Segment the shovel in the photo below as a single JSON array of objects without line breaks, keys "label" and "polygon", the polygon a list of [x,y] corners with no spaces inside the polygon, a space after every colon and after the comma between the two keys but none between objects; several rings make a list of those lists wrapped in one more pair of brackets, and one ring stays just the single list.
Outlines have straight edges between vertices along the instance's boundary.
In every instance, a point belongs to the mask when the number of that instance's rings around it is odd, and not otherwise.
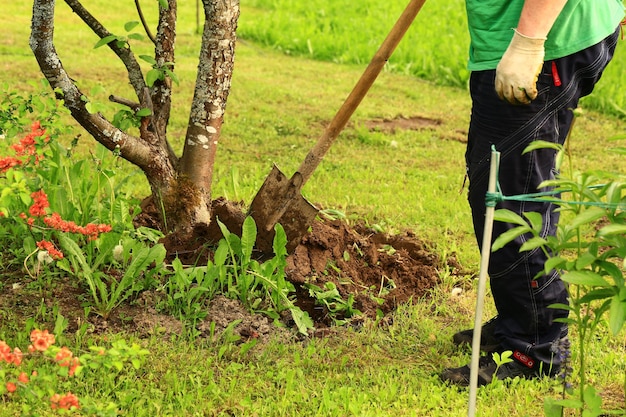
[{"label": "shovel", "polygon": [[319,164],[366,94],[415,18],[426,0],[411,0],[372,59],[365,71],[314,147],[307,155],[297,171],[289,178],[274,164],[272,170],[251,203],[248,214],[255,220],[257,227],[256,249],[264,255],[271,255],[273,251],[274,226],[279,222],[284,229],[287,237],[287,250],[290,254],[300,242],[315,218],[319,210],[302,196],[300,191]]}]

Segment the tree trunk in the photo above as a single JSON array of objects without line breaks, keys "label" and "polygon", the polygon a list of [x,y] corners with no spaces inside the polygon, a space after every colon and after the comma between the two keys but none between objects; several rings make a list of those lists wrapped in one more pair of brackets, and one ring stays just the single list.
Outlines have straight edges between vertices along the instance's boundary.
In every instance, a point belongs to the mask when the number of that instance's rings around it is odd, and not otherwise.
[{"label": "tree trunk", "polygon": [[198,196],[193,214],[194,223],[210,223],[211,188],[213,167],[223,121],[226,104],[230,89],[233,69],[237,22],[239,15],[239,0],[203,0],[205,22],[194,94],[179,171],[181,179],[193,185]]},{"label": "tree trunk", "polygon": [[[88,100],[65,70],[58,56],[53,41],[55,0],[34,0],[30,46],[44,75],[59,98],[64,100],[74,119],[100,143],[110,150],[119,152],[120,156],[140,168],[146,175],[156,207],[160,208],[162,226],[167,231],[189,232],[198,224],[209,224],[211,216],[211,186],[214,161],[232,76],[239,5],[239,0],[204,0],[205,21],[196,84],[182,156],[180,162],[166,138],[171,108],[172,80],[167,76],[161,77],[149,87],[129,44],[112,40],[107,45],[125,65],[138,102],[110,95],[112,100],[130,106],[135,112],[143,108],[151,109],[151,115],[142,118],[139,137],[128,134],[116,127],[100,113],[90,113],[87,106]],[[174,56],[177,8],[177,0],[168,0],[168,8],[159,7],[159,20],[155,42],[155,69],[174,71]],[[101,38],[113,35],[83,7],[79,0],[65,0],[75,13]]]}]

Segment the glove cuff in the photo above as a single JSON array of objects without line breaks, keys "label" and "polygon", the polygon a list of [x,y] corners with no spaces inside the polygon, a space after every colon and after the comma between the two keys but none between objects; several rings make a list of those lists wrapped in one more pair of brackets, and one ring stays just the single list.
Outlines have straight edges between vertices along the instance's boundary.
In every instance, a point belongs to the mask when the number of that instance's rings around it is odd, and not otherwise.
[{"label": "glove cuff", "polygon": [[530,37],[525,35],[521,33],[515,28],[513,28],[514,34],[510,46],[514,48],[519,50],[532,51],[543,51],[545,42],[548,39],[544,37],[540,38]]}]

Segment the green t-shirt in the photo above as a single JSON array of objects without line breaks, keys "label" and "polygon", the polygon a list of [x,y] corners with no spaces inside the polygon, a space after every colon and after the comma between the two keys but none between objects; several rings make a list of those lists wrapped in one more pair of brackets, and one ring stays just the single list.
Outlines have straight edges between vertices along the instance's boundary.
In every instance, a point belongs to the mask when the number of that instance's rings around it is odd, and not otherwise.
[{"label": "green t-shirt", "polygon": [[[546,50],[545,60],[556,59],[579,51],[595,44],[614,32],[619,23],[624,18],[624,5],[622,0],[569,0],[548,35],[545,46]],[[471,42],[468,69],[473,70],[495,69],[498,63],[509,44],[513,34],[512,28],[516,27],[520,16],[524,0],[466,0],[466,4]]]}]

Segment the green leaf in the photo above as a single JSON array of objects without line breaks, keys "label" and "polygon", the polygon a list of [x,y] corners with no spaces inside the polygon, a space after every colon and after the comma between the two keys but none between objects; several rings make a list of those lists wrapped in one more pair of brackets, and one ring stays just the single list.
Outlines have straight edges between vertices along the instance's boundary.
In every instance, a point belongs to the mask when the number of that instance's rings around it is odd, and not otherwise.
[{"label": "green leaf", "polygon": [[252,252],[256,241],[257,231],[256,224],[254,220],[251,216],[247,216],[243,223],[241,241],[242,248],[243,260],[246,264],[250,261]]},{"label": "green leaf", "polygon": [[146,75],[146,84],[150,87],[152,87],[156,81],[163,78],[163,73],[161,70],[157,69],[151,69]]},{"label": "green leaf", "polygon": [[143,108],[136,112],[136,116],[140,117],[144,117],[152,115],[152,111],[148,108]]},{"label": "green leaf", "polygon": [[139,33],[132,33],[128,35],[128,39],[134,39],[132,40],[142,41],[145,39],[144,35],[143,35]]},{"label": "green leaf", "polygon": [[583,225],[588,224],[601,218],[606,214],[605,210],[601,208],[597,207],[591,207],[581,213],[569,222],[568,221],[568,226],[574,229],[581,227]]},{"label": "green leaf", "polygon": [[278,223],[274,226],[275,234],[273,244],[273,249],[276,256],[282,257],[287,255],[286,244],[287,246],[287,239],[286,234],[282,225]]},{"label": "green leaf", "polygon": [[82,251],[78,245],[74,240],[62,233],[58,237],[59,242],[62,247],[66,253],[74,258],[79,264],[85,274],[91,275],[92,272],[90,267],[86,260]]},{"label": "green leaf", "polygon": [[584,269],[595,262],[597,258],[592,254],[588,252],[586,252],[577,258],[575,262],[575,269],[579,270],[583,270]]},{"label": "green leaf", "polygon": [[563,405],[558,404],[556,400],[550,397],[546,397],[544,400],[544,413],[545,417],[563,417]]},{"label": "green leaf", "polygon": [[159,0],[159,3],[160,7],[167,10],[169,7],[168,1],[166,0]]},{"label": "green leaf", "polygon": [[111,42],[111,41],[119,39],[117,35],[109,35],[105,37],[100,39],[94,46],[94,49],[96,49]]},{"label": "green leaf", "polygon": [[308,337],[308,330],[314,328],[313,322],[311,318],[307,312],[302,310],[297,307],[293,307],[289,309],[291,313],[293,319],[300,333]]},{"label": "green leaf", "polygon": [[534,250],[535,249],[546,245],[547,243],[548,242],[544,239],[539,237],[534,237],[523,243],[519,250],[521,252]]},{"label": "green leaf", "polygon": [[612,277],[616,285],[620,287],[624,287],[624,278],[622,270],[618,266],[613,263],[606,261],[599,261],[595,263],[604,271],[604,275],[608,275]]},{"label": "green leaf", "polygon": [[567,260],[559,256],[556,256],[548,258],[544,264],[544,271],[547,273],[553,270],[553,269],[557,270],[562,269],[562,267],[567,261]]},{"label": "green leaf", "polygon": [[592,301],[601,300],[607,299],[613,297],[615,294],[615,290],[612,288],[598,288],[588,292],[579,299],[579,304],[588,304],[592,302]]},{"label": "green leaf", "polygon": [[571,271],[566,273],[562,276],[562,280],[568,283],[575,285],[583,285],[595,287],[610,287],[611,285],[601,276],[591,271],[586,270],[584,271]]},{"label": "green leaf", "polygon": [[222,239],[219,243],[218,247],[215,251],[214,256],[214,264],[218,267],[223,266],[225,263],[228,256],[228,249],[226,241]]},{"label": "green leaf", "polygon": [[129,21],[124,24],[124,28],[126,32],[129,32],[137,26],[141,22],[137,21]]},{"label": "green leaf", "polygon": [[559,151],[563,150],[563,146],[559,144],[551,142],[540,140],[536,140],[532,142],[524,149],[523,154],[529,153],[530,152],[534,150],[543,149],[553,149]]},{"label": "green leaf", "polygon": [[146,55],[139,55],[139,58],[152,65],[156,65],[157,63],[157,62],[152,56]]},{"label": "green leaf", "polygon": [[228,229],[224,223],[222,223],[218,218],[217,222],[219,227],[226,242],[229,240],[231,233]]},{"label": "green leaf", "polygon": [[494,212],[494,220],[497,221],[515,224],[522,226],[528,227],[528,223],[524,218],[517,214],[507,209],[499,209]]},{"label": "green leaf", "polygon": [[530,228],[526,225],[511,229],[503,233],[493,242],[492,247],[492,252],[494,252],[505,246],[508,243],[512,241],[516,238],[530,231]]},{"label": "green leaf", "polygon": [[553,303],[555,304],[551,304],[548,306],[549,308],[566,310],[571,311],[573,311],[573,307],[567,304],[559,303]]},{"label": "green leaf", "polygon": [[603,227],[597,232],[597,236],[599,237],[603,237],[617,235],[626,235],[626,224],[610,224],[608,225]]},{"label": "green leaf", "polygon": [[611,300],[609,315],[609,327],[613,335],[617,335],[622,328],[626,319],[626,303],[619,294],[615,294],[615,295]]},{"label": "green leaf", "polygon": [[541,214],[536,212],[525,212],[524,215],[528,220],[533,230],[538,234],[540,233],[543,228],[543,219]]},{"label": "green leaf", "polygon": [[168,76],[178,85],[179,83],[179,79],[177,75],[172,71],[166,68],[164,70],[167,75]]}]

